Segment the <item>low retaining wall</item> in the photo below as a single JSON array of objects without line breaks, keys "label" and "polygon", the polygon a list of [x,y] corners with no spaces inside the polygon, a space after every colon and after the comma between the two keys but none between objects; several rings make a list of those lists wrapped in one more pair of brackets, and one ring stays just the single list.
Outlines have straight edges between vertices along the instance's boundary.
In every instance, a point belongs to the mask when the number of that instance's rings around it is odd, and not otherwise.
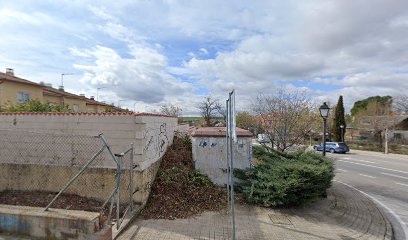
[{"label": "low retaining wall", "polygon": [[76,211],[72,210],[52,209],[46,211],[42,208],[20,206],[0,205],[0,232],[4,232],[21,235],[26,235],[34,238],[49,239],[62,239],[105,240],[112,239],[112,231],[111,227],[105,227],[101,229],[101,225],[99,221],[99,214],[94,212]]}]

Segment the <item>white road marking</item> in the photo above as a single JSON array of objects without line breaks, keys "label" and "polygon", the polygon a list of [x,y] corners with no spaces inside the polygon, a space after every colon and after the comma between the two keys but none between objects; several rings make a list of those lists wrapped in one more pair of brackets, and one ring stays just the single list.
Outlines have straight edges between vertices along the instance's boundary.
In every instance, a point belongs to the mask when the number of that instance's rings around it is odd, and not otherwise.
[{"label": "white road marking", "polygon": [[361,160],[353,159],[354,161],[358,161],[368,163],[375,164],[375,162],[365,160]]},{"label": "white road marking", "polygon": [[336,170],[343,172],[349,172],[347,170],[341,169],[340,168]]},{"label": "white road marking", "polygon": [[360,163],[353,162],[341,160],[337,160],[339,161],[353,164],[365,166],[381,169],[391,171],[402,173],[404,174],[408,174],[408,172],[404,171],[403,171],[392,169],[376,166]]},{"label": "white road marking", "polygon": [[370,178],[376,178],[376,177],[368,175],[362,174],[360,174],[358,175]]},{"label": "white road marking", "polygon": [[395,213],[395,212],[380,201],[366,193],[346,183],[340,181],[334,180],[333,181],[340,183],[353,189],[361,193],[371,199],[386,210],[386,211],[396,219],[400,225],[402,229],[405,239],[407,239],[408,235],[408,228],[407,226],[401,218],[400,216]]},{"label": "white road marking", "polygon": [[398,175],[391,174],[387,173],[381,172],[381,174],[394,177],[403,179],[407,179],[408,181],[408,177],[406,177]]},{"label": "white road marking", "polygon": [[407,184],[396,182],[396,184],[408,187],[408,184]]},{"label": "white road marking", "polygon": [[350,160],[350,158],[348,157],[344,157],[341,159],[346,160]]}]

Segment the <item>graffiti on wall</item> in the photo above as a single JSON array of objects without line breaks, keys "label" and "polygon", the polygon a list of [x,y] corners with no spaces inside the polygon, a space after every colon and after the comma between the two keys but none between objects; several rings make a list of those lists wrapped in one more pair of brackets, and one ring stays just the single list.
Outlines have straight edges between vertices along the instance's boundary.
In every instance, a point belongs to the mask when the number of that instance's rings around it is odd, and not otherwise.
[{"label": "graffiti on wall", "polygon": [[166,123],[162,123],[159,128],[147,128],[144,133],[144,139],[146,139],[145,145],[143,151],[145,155],[145,160],[154,160],[159,158],[163,155],[167,148],[169,144],[169,141],[167,133],[167,127]]}]

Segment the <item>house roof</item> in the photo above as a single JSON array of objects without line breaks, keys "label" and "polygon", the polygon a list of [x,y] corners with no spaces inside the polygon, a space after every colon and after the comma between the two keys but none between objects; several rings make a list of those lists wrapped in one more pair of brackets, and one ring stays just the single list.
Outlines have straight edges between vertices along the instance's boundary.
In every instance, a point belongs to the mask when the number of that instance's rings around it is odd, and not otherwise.
[{"label": "house roof", "polygon": [[27,84],[39,87],[45,87],[42,85],[22,78],[16,77],[17,76],[7,74],[0,72],[0,80],[6,81],[10,81],[25,84]]},{"label": "house roof", "polygon": [[[192,128],[190,129],[190,133],[192,137],[225,137],[226,135],[226,127],[205,127],[201,128]],[[251,137],[253,136],[251,132],[247,130],[239,128],[236,128],[237,136],[238,137]]]},{"label": "house roof", "polygon": [[73,98],[82,99],[86,100],[88,98],[74,94],[60,90],[56,89],[51,87],[43,86],[43,93],[49,95],[61,96]]},{"label": "house roof", "polygon": [[108,107],[112,107],[115,110],[121,111],[122,109],[109,104],[104,103],[89,99],[83,96],[81,96],[57,89],[33,82],[22,78],[0,72],[0,80],[6,81],[10,81],[24,84],[28,84],[34,86],[39,87],[43,89],[43,94],[48,95],[61,97],[62,96],[70,98],[73,98],[85,100],[87,105],[99,105]]}]

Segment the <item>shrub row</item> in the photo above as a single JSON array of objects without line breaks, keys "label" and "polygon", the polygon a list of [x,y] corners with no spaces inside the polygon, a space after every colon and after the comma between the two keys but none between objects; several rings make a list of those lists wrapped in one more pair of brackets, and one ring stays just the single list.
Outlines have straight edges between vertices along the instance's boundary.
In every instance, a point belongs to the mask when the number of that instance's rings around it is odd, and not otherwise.
[{"label": "shrub row", "polygon": [[266,206],[294,206],[302,204],[326,195],[326,189],[331,186],[331,182],[334,176],[334,167],[331,159],[309,152],[285,153],[272,151],[268,152],[262,147],[254,146],[255,167],[251,169],[241,170],[235,170],[235,175],[238,179],[237,190],[242,191],[247,200],[251,203]]}]

